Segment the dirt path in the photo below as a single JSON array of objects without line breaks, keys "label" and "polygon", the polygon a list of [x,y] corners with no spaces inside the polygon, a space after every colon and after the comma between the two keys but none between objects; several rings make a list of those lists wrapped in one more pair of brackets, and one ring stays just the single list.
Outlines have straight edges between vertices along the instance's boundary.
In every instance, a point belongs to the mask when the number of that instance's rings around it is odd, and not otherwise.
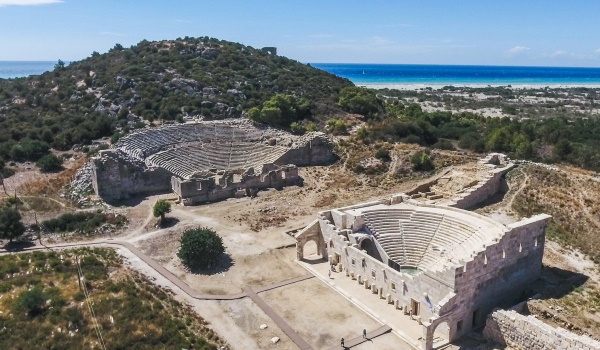
[{"label": "dirt path", "polygon": [[515,200],[518,196],[525,188],[529,183],[529,175],[523,171],[519,170],[521,174],[522,174],[526,177],[521,181],[521,183],[519,187],[514,193],[510,195],[509,201],[507,203],[505,207],[509,210],[512,210],[512,207]]}]

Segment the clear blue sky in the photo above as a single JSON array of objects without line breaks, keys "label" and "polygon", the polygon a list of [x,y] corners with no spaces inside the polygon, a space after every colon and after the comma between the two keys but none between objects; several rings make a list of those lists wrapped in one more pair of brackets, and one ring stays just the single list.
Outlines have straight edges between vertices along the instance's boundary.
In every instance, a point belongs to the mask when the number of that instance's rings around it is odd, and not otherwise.
[{"label": "clear blue sky", "polygon": [[0,60],[77,60],[88,56],[92,51],[105,52],[116,43],[129,46],[143,39],[156,40],[190,36],[210,36],[257,47],[277,46],[280,54],[304,62],[401,63],[565,66],[600,66],[600,1],[560,0],[433,1],[367,0],[283,0],[273,1],[251,0],[172,0],[168,1],[148,0],[0,0]]}]

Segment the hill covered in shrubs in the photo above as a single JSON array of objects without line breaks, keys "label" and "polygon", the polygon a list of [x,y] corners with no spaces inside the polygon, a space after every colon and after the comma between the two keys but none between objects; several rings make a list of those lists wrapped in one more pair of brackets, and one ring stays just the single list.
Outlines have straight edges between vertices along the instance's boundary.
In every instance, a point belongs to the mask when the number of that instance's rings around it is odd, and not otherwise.
[{"label": "hill covered in shrubs", "polygon": [[292,96],[303,101],[310,101],[302,117],[314,118],[337,109],[337,95],[342,88],[352,86],[350,81],[287,58],[275,55],[268,51],[206,37],[154,42],[143,41],[130,48],[125,48],[118,44],[106,54],[94,53],[86,59],[66,65],[59,60],[54,70],[40,75],[8,80],[0,79],[0,147],[0,159],[37,161],[51,149],[67,150],[78,144],[88,144],[101,137],[113,136],[113,141],[130,130],[150,123],[179,122],[192,118],[216,119],[241,116],[254,107],[261,108],[263,104],[279,94]]}]

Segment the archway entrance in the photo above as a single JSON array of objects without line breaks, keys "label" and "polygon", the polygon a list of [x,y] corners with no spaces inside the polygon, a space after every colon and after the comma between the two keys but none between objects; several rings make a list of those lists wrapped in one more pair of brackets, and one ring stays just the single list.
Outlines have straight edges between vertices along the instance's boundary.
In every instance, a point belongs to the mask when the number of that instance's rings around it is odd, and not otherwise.
[{"label": "archway entrance", "polygon": [[322,259],[322,257],[320,254],[318,247],[317,242],[313,240],[309,240],[304,244],[303,249],[303,259],[307,261],[313,261]]},{"label": "archway entrance", "polygon": [[444,346],[448,344],[450,340],[450,324],[448,321],[444,321],[435,326],[433,334],[433,348],[436,349]]}]

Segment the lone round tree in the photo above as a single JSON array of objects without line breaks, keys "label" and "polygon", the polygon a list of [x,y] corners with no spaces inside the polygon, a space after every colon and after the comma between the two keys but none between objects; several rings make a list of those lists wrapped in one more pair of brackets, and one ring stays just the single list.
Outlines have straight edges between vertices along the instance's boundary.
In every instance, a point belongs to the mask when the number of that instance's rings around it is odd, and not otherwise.
[{"label": "lone round tree", "polygon": [[12,240],[22,235],[25,231],[25,227],[21,221],[21,216],[19,212],[15,209],[8,207],[0,210],[0,238]]},{"label": "lone round tree", "polygon": [[160,217],[161,223],[164,219],[166,214],[170,212],[171,210],[171,205],[168,201],[164,200],[158,200],[155,204],[153,209],[153,213],[154,217]]},{"label": "lone round tree", "polygon": [[225,250],[222,239],[215,231],[209,228],[199,228],[185,231],[180,241],[180,248],[177,255],[188,269],[192,270],[210,267],[211,265],[215,263],[220,255],[224,253]]}]

